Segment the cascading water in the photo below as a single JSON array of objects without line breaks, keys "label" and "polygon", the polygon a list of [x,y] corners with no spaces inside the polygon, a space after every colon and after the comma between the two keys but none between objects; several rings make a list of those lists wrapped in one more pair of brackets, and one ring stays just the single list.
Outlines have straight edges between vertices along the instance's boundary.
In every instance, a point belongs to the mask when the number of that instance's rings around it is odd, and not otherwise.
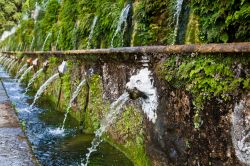
[{"label": "cascading water", "polygon": [[31,67],[27,68],[18,81],[20,83],[31,70],[33,67],[34,66],[29,66]]},{"label": "cascading water", "polygon": [[23,71],[27,68],[28,64],[26,62],[19,70],[16,75],[15,78],[16,80],[18,78]]},{"label": "cascading water", "polygon": [[176,7],[175,6],[176,10],[174,16],[174,17],[176,21],[174,30],[173,43],[171,44],[175,44],[176,42],[176,38],[178,33],[179,25],[179,19],[182,8],[183,0],[177,0]]},{"label": "cascading water", "polygon": [[3,66],[7,67],[7,66],[10,62],[10,61],[13,59],[9,58],[4,62]]},{"label": "cascading water", "polygon": [[35,5],[35,10],[33,12],[32,17],[35,21],[36,22],[39,15],[39,13],[41,9],[42,8],[38,5],[37,1]]},{"label": "cascading water", "polygon": [[11,66],[15,64],[15,59],[12,59],[8,65],[7,66],[6,70],[9,71],[9,70],[11,67]]},{"label": "cascading water", "polygon": [[91,43],[94,32],[94,29],[96,25],[97,19],[98,21],[98,16],[95,16],[92,23],[91,28],[90,34],[89,34],[87,47],[89,50],[90,46],[90,42]]},{"label": "cascading water", "polygon": [[35,38],[35,36],[33,36],[32,41],[30,45],[29,51],[30,50],[31,52],[34,44]]},{"label": "cascading water", "polygon": [[125,31],[123,29],[123,32],[122,29],[122,26],[124,22],[124,26],[123,28],[125,29],[127,26],[127,20],[128,16],[131,6],[129,3],[128,6],[127,4],[125,8],[123,8],[123,10],[121,12],[118,23],[117,22],[117,27],[115,32],[112,38],[111,42],[111,46],[112,48],[114,47],[113,43],[115,38],[120,31],[121,33],[121,30],[123,33],[122,35],[122,37]]},{"label": "cascading water", "polygon": [[60,30],[57,35],[56,43],[55,47],[57,50],[57,46],[58,44],[61,31],[62,30]]},{"label": "cascading water", "polygon": [[18,61],[15,61],[13,65],[12,64],[10,68],[9,68],[8,72],[11,72],[15,67],[18,63]]},{"label": "cascading water", "polygon": [[83,87],[84,83],[85,85],[86,80],[85,79],[81,81],[79,85],[78,85],[71,98],[67,108],[63,122],[61,129],[63,130],[65,125],[66,120],[70,109],[71,108],[73,103]]},{"label": "cascading water", "polygon": [[59,73],[57,73],[55,74],[48,79],[39,89],[36,94],[34,98],[34,100],[30,107],[32,109],[37,100],[42,94],[46,89],[48,86],[49,85],[55,80],[59,77]]},{"label": "cascading water", "polygon": [[129,98],[129,94],[126,92],[120,96],[116,101],[111,104],[108,114],[104,117],[101,122],[100,127],[95,133],[95,137],[92,142],[91,145],[92,145],[89,149],[88,147],[88,152],[86,155],[85,163],[82,163],[81,166],[86,166],[88,165],[91,154],[96,151],[98,146],[99,146],[102,141],[101,137],[102,135],[110,125],[114,123],[119,114],[120,114],[122,106],[127,102]]},{"label": "cascading water", "polygon": [[36,79],[37,78],[38,78],[43,71],[43,68],[39,69],[41,70],[38,70],[30,80],[26,88],[25,95],[32,84],[33,84]]},{"label": "cascading water", "polygon": [[48,79],[39,89],[36,94],[34,98],[34,100],[30,107],[32,109],[37,100],[42,94],[46,89],[48,86],[49,85],[60,76],[60,75],[65,73],[67,69],[66,65],[67,66],[66,60],[65,62],[64,60],[60,66],[58,66],[58,73],[55,74]]},{"label": "cascading water", "polygon": [[50,37],[52,33],[50,32],[49,32],[45,39],[42,47],[42,51],[44,51],[45,46],[49,37]]}]

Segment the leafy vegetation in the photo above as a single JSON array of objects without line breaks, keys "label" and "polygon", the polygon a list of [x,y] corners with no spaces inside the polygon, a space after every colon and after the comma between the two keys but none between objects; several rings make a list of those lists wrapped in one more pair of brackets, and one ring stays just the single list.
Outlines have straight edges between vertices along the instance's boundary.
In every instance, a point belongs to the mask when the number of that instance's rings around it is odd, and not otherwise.
[{"label": "leafy vegetation", "polygon": [[162,74],[168,82],[176,88],[182,88],[189,92],[192,95],[194,108],[197,110],[194,118],[196,122],[198,119],[199,111],[203,110],[206,102],[215,99],[220,102],[229,102],[245,92],[246,90],[250,90],[250,74],[248,70],[244,70],[250,65],[250,59],[246,56],[238,57],[236,60],[233,56],[217,55],[208,55],[204,56],[200,55],[195,55],[191,56],[187,56],[184,58],[180,58],[177,56],[172,56],[167,59],[164,64],[162,68]]},{"label": "leafy vegetation", "polygon": [[201,0],[192,0],[192,7],[194,11],[200,18],[200,37],[203,42],[225,42],[246,41],[250,41],[250,5],[249,1],[244,0],[222,1],[215,0],[211,1]]},{"label": "leafy vegetation", "polygon": [[22,1],[20,0],[0,0],[0,23],[1,21],[0,28],[0,34],[2,34],[5,30],[9,30],[14,26],[17,24],[18,20],[20,20],[21,16],[22,16],[21,11],[21,6]]}]

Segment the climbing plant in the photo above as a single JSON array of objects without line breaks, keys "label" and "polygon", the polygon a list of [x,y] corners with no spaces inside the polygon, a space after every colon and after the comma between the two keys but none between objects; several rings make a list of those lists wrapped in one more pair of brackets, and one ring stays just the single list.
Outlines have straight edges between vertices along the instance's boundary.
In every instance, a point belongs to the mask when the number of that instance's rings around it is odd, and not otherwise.
[{"label": "climbing plant", "polygon": [[203,42],[224,42],[245,41],[250,41],[250,2],[245,0],[240,0],[224,1],[214,0],[210,1],[202,0],[192,0],[192,7],[194,11],[200,18],[200,27],[201,31],[200,33],[200,37]]},{"label": "climbing plant", "polygon": [[[196,120],[200,111],[205,109],[205,103],[214,99],[220,102],[227,102],[231,101],[237,97],[242,94],[247,90],[250,90],[250,74],[247,68],[250,64],[250,59],[246,56],[237,57],[237,59],[232,56],[220,55],[208,55],[204,56],[200,55],[195,55],[191,56],[187,56],[184,58],[178,58],[178,56],[172,56],[166,60],[162,68],[162,73],[166,81],[170,83],[173,87],[178,88],[182,88],[189,92],[192,95],[194,107],[196,111],[195,121]],[[198,124],[195,126],[198,127]]]}]

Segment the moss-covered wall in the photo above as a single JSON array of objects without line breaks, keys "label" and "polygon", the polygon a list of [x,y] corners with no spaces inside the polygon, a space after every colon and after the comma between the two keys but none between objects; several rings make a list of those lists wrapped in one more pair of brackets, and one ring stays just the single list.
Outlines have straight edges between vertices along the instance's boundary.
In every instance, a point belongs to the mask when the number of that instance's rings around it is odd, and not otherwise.
[{"label": "moss-covered wall", "polygon": [[[235,155],[230,135],[231,121],[231,113],[236,102],[249,91],[249,54],[224,54],[204,55],[192,54],[190,55],[166,55],[153,58],[150,67],[154,72],[155,84],[158,90],[159,99],[158,118],[156,124],[152,124],[140,112],[140,105],[136,102],[130,102],[116,124],[111,127],[105,138],[109,142],[121,150],[137,165],[241,165]],[[128,4],[132,4],[127,20],[127,25],[123,23],[121,27],[125,29],[118,33],[114,40],[114,47],[127,46],[174,44],[173,42],[181,44],[249,41],[249,20],[250,15],[249,2],[245,0],[237,1],[222,1],[190,0],[184,1],[180,15],[180,21],[176,38],[174,32],[176,21],[175,13],[177,1],[173,0],[166,1],[156,0],[81,0],[77,1],[69,0],[64,0],[60,3],[56,0],[51,0],[47,2],[37,1],[42,8],[36,21],[30,17],[35,7],[35,0],[28,0],[23,3],[22,12],[29,17],[21,21],[16,33],[0,43],[1,47],[11,50],[42,50],[44,44],[44,50],[53,50],[86,49],[89,43],[90,48],[106,48],[111,47],[111,43],[122,9]],[[136,58],[129,59],[127,55],[120,55],[108,61],[90,54],[85,60],[78,58],[68,58],[68,69],[65,75],[52,84],[38,103],[42,104],[47,98],[53,108],[60,111],[64,111],[76,87],[82,79],[87,79],[87,83],[71,109],[70,115],[74,117],[83,132],[93,132],[99,127],[101,119],[108,110],[110,104],[125,91],[125,85],[129,78],[140,69],[141,65],[134,62]],[[34,93],[51,75],[57,72],[57,67],[64,58],[47,57],[50,63],[48,71],[40,76],[33,86]],[[97,20],[92,39],[89,40],[90,29],[95,15]],[[94,69],[94,74],[90,76],[85,75],[90,68]],[[25,62],[26,57],[21,62],[22,55],[18,55],[20,62],[19,69]],[[26,85],[33,73],[30,73],[24,81]],[[45,57],[38,57],[44,61]],[[17,69],[11,71],[16,74]],[[159,62],[158,57],[163,57]],[[48,41],[44,42],[48,35]],[[58,106],[58,96],[60,101]],[[122,62],[125,58],[126,62]]]},{"label": "moss-covered wall", "polygon": [[[100,126],[100,122],[101,120],[109,110],[110,103],[114,101],[121,94],[125,91],[125,85],[131,74],[135,72],[135,66],[131,65],[129,67],[120,63],[98,63],[88,62],[74,58],[67,59],[67,72],[61,77],[56,80],[47,88],[45,92],[37,102],[38,105],[51,111],[58,111],[65,112],[69,101],[78,84],[85,78],[87,82],[81,91],[70,110],[70,115],[76,119],[78,125],[76,127],[83,132],[88,133],[94,133]],[[122,151],[133,162],[137,165],[150,165],[150,162],[146,153],[145,148],[144,139],[143,114],[139,111],[140,109],[137,102],[130,101],[126,105],[123,112],[119,117],[116,123],[112,124],[108,131],[104,136],[105,140]],[[49,67],[45,73],[43,73],[37,78],[32,87],[28,92],[30,95],[34,95],[40,86],[50,77],[57,72],[57,68],[63,60],[62,58],[48,57]],[[23,81],[23,84],[26,85],[36,71],[42,67],[42,63],[46,59],[41,57],[39,59],[39,67],[29,73]],[[17,65],[12,71],[13,77],[18,70],[26,63],[28,57],[20,54],[20,65]],[[90,69],[93,70],[93,74],[89,75]],[[112,86],[107,84],[112,83]],[[123,73],[126,75],[119,75]],[[60,87],[61,89],[61,96],[60,93]]]}]

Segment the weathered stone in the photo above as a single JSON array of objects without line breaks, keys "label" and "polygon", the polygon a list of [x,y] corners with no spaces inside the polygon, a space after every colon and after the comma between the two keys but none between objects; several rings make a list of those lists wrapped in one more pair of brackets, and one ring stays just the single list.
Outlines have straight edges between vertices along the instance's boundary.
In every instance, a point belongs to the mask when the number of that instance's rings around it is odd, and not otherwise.
[{"label": "weathered stone", "polygon": [[12,106],[11,105],[1,82],[0,83],[0,165],[3,166],[35,166],[35,161],[31,158],[33,157],[26,138],[24,134],[19,125],[18,119]]}]

